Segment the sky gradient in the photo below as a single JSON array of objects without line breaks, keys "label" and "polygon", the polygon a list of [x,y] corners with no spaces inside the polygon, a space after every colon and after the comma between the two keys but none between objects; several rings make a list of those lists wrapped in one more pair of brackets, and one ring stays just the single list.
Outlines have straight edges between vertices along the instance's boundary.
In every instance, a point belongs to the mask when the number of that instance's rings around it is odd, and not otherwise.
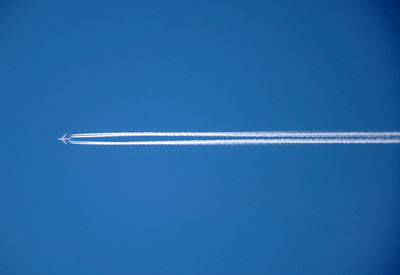
[{"label": "sky gradient", "polygon": [[0,5],[1,140],[0,207],[0,274],[395,274],[399,272],[400,233],[400,145],[289,145],[201,147],[107,147],[65,145],[56,139],[67,133],[138,131],[400,131],[400,74],[399,7],[392,1],[201,1],[60,1],[7,1]]}]

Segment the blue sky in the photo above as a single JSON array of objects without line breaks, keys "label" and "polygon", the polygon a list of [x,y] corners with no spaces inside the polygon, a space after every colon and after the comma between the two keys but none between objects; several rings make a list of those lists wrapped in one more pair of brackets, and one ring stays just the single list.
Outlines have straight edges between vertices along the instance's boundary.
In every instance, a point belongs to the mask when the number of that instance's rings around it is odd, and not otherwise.
[{"label": "blue sky", "polygon": [[361,131],[400,131],[399,80],[400,67],[398,5],[387,1],[144,1],[32,1],[8,2],[0,5],[1,140],[0,207],[0,270],[2,274],[367,274],[391,274],[399,271],[400,149],[399,145],[316,145],[213,147],[92,147],[64,145],[56,139],[66,133],[109,131],[266,131],[270,130]]}]

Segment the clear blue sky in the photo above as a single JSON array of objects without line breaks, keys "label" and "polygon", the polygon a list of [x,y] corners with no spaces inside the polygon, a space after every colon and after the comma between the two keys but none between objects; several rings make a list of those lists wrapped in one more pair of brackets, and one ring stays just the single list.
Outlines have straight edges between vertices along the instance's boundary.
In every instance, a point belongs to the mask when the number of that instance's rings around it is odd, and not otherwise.
[{"label": "clear blue sky", "polygon": [[400,37],[399,7],[392,1],[71,1],[5,1],[0,4],[0,112],[1,116],[0,205],[0,274],[387,274],[399,272],[400,244],[400,145],[315,145],[216,147],[94,147],[64,145],[56,139],[65,133],[108,131],[184,131],[353,130],[386,131],[400,130]]}]

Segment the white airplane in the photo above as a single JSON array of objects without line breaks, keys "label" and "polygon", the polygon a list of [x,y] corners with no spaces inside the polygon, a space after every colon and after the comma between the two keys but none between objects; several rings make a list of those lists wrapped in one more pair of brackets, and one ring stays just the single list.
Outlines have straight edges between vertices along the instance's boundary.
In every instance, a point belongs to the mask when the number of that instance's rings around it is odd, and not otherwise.
[{"label": "white airplane", "polygon": [[67,141],[70,141],[70,138],[66,138],[67,134],[66,132],[63,136],[63,137],[57,139],[63,142],[64,144],[68,144]]}]

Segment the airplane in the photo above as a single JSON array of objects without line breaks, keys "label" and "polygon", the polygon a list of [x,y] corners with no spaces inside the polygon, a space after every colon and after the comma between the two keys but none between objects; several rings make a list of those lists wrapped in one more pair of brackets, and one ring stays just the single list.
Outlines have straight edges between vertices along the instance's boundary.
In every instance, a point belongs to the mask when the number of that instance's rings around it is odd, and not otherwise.
[{"label": "airplane", "polygon": [[57,139],[63,142],[65,144],[69,144],[65,141],[70,141],[70,138],[66,138],[67,134],[66,132],[63,136],[63,137]]}]

